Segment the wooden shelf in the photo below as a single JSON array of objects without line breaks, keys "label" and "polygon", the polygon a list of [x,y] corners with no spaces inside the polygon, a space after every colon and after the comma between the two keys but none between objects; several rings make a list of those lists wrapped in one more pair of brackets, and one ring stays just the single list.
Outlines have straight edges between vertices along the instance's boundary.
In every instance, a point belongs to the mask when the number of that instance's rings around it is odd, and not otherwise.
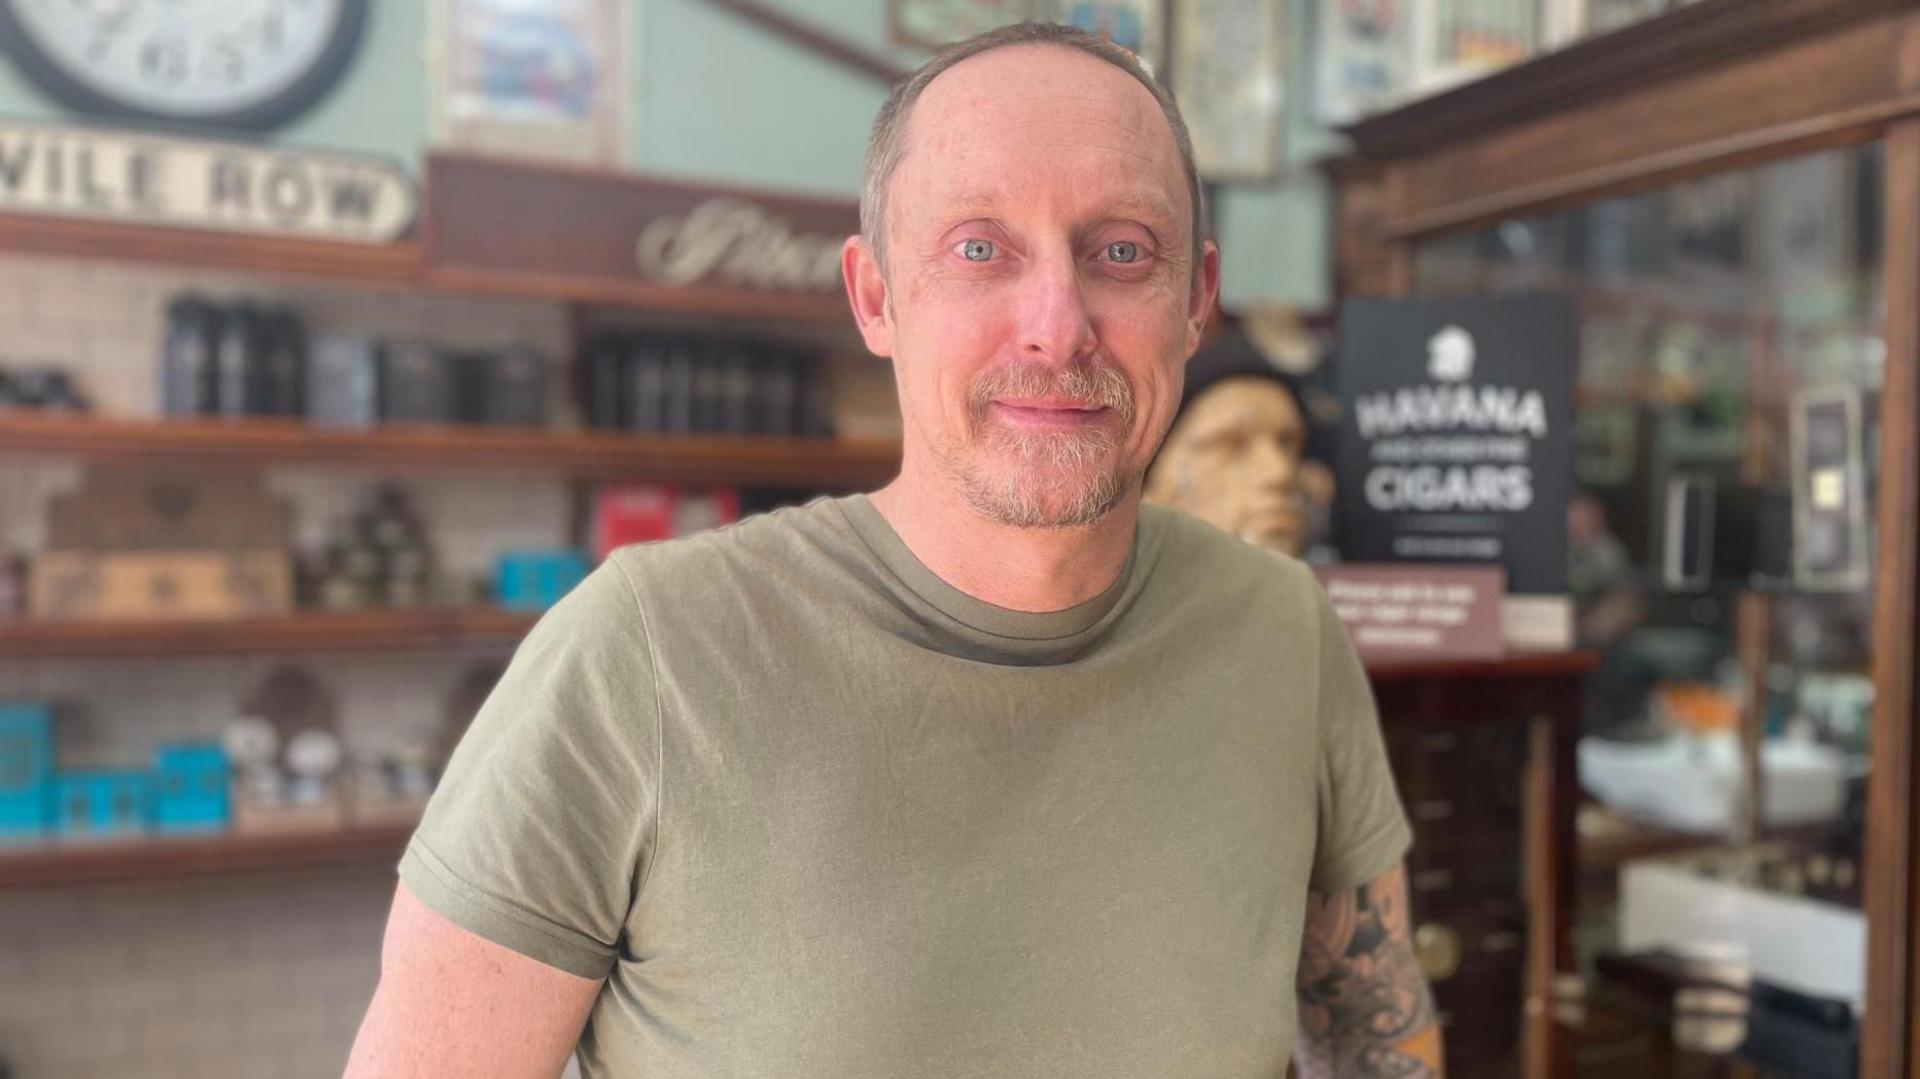
[{"label": "wooden shelf", "polygon": [[76,456],[92,461],[150,461],[162,459],[262,464],[302,463],[381,470],[434,471],[555,472],[577,478],[696,484],[726,484],[832,490],[872,489],[897,472],[900,450],[896,442],[869,440],[559,433],[525,428],[398,426],[358,429],[316,427],[297,421],[122,420],[19,413],[0,418],[0,453]]},{"label": "wooden shelf", "polygon": [[1598,666],[1600,655],[1589,651],[1541,651],[1537,652],[1511,652],[1497,659],[1481,660],[1415,661],[1372,662],[1365,665],[1368,675],[1376,681],[1421,680],[1491,680],[1522,679],[1586,674]]},{"label": "wooden shelf", "polygon": [[420,247],[412,241],[379,244],[272,237],[240,232],[159,227],[98,220],[0,213],[0,251],[151,264],[229,272],[266,273],[306,278],[321,278],[370,287],[415,286],[422,278]]},{"label": "wooden shelf", "polygon": [[274,654],[337,651],[375,651],[489,644],[514,645],[525,635],[538,616],[492,608],[477,607],[299,613],[278,617],[229,620],[175,620],[132,622],[66,622],[0,618],[0,659]]},{"label": "wooden shelf", "polygon": [[199,837],[161,837],[77,843],[48,842],[13,848],[0,848],[0,890],[88,885],[115,882],[170,879],[397,860],[414,828],[390,825],[334,831],[272,835],[218,835]]}]

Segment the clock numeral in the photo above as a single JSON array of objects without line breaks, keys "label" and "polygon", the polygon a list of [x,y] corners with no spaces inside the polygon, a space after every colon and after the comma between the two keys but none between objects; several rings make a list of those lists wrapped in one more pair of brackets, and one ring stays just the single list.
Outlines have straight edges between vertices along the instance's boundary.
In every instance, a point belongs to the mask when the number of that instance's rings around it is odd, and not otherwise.
[{"label": "clock numeral", "polygon": [[245,79],[247,66],[245,54],[236,42],[229,39],[222,39],[215,42],[209,47],[204,66],[210,77],[224,81],[229,86],[240,86]]},{"label": "clock numeral", "polygon": [[86,51],[89,61],[96,64],[102,62],[135,13],[135,5],[128,4],[97,17],[91,29],[92,35]]},{"label": "clock numeral", "polygon": [[187,49],[184,41],[175,37],[156,37],[147,39],[140,52],[140,66],[142,73],[149,82],[178,86],[187,76]]}]

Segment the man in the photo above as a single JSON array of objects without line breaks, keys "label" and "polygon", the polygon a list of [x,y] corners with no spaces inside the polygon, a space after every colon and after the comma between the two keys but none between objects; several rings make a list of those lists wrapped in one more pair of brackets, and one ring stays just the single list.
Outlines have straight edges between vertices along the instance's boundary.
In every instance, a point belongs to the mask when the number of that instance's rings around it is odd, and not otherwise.
[{"label": "man", "polygon": [[875,123],[862,230],[844,249],[845,283],[866,344],[894,362],[906,431],[900,476],[874,496],[819,501],[684,541],[621,550],[535,628],[457,752],[402,865],[378,989],[347,1070],[354,1076],[553,1074],[576,1044],[585,1074],[658,1077],[1280,1076],[1295,1042],[1309,1075],[1437,1074],[1439,1042],[1427,990],[1411,962],[1401,859],[1409,834],[1386,769],[1368,687],[1338,622],[1306,568],[1140,499],[1140,476],[1164,431],[1217,287],[1218,252],[1203,236],[1190,150],[1173,104],[1122,51],[1062,28],[1022,27],[983,36],[942,55],[897,89]]}]

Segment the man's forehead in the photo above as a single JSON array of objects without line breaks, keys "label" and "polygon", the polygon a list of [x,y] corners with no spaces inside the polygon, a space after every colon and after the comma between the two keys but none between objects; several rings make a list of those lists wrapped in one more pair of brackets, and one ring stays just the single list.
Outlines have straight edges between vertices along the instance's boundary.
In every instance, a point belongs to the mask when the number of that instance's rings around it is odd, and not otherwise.
[{"label": "man's forehead", "polygon": [[1135,78],[1104,60],[1057,45],[1023,45],[994,50],[963,61],[931,82],[912,112],[902,167],[914,173],[915,201],[932,213],[985,212],[1030,204],[1035,195],[1030,181],[1043,170],[1069,177],[1079,194],[1112,206],[1112,211],[1172,219],[1178,212],[1174,186],[1184,190],[1184,177],[1170,127],[1151,93]]},{"label": "man's forehead", "polygon": [[[958,187],[935,182],[923,189],[922,207],[925,212],[945,217],[996,216],[1011,210],[1031,206],[1036,198],[1031,186],[1021,184],[1018,173],[1001,176],[1007,182],[985,186]],[[1108,189],[1081,192],[1092,197],[1084,200],[1103,214],[1170,222],[1176,221],[1178,211],[1167,193],[1133,176],[1115,178],[1118,182],[1100,186]]]}]

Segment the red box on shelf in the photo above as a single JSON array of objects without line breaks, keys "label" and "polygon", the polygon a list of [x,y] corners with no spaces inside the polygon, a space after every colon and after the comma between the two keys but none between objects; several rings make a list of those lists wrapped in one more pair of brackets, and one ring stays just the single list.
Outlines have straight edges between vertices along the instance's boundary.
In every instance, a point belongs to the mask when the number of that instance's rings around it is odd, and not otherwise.
[{"label": "red box on shelf", "polygon": [[732,488],[685,488],[656,484],[603,485],[595,493],[592,527],[593,549],[596,561],[604,560],[611,551],[623,545],[669,539],[738,521],[740,514],[739,492]]}]

